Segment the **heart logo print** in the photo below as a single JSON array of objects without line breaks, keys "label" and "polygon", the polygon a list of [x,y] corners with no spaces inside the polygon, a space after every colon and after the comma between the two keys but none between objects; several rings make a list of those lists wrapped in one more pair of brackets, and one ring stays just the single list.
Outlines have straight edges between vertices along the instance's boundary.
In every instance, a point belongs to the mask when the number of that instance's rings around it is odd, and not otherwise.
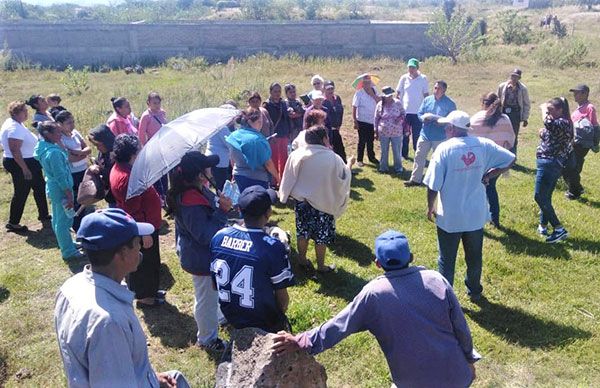
[{"label": "heart logo print", "polygon": [[476,159],[476,157],[474,153],[472,152],[468,152],[468,153],[463,155],[461,158],[467,167],[474,163]]}]

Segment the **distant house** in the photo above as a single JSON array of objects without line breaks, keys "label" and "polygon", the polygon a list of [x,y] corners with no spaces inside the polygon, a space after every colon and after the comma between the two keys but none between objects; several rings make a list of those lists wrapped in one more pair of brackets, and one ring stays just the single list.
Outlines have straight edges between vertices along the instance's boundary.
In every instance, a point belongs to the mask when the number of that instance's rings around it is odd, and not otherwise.
[{"label": "distant house", "polygon": [[529,0],[513,0],[513,6],[517,8],[528,8],[529,6]]}]

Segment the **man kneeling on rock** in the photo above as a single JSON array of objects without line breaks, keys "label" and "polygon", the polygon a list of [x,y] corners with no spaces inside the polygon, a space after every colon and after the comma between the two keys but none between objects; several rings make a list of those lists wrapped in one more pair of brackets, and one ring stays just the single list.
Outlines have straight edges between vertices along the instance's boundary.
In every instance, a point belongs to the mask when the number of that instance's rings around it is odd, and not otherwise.
[{"label": "man kneeling on rock", "polygon": [[238,202],[244,221],[244,226],[235,225],[221,230],[212,239],[210,248],[212,257],[211,269],[218,291],[221,310],[228,322],[236,329],[255,327],[274,333],[283,330],[289,330],[289,323],[285,314],[289,303],[287,288],[294,285],[294,277],[291,268],[286,247],[277,239],[268,235],[263,229],[267,223],[272,213],[271,205],[277,202],[277,193],[256,185],[246,188],[241,194]]},{"label": "man kneeling on rock", "polygon": [[316,354],[332,347],[352,333],[368,330],[376,337],[387,360],[395,386],[432,386],[465,387],[470,385],[475,377],[474,363],[482,357],[473,348],[470,331],[458,301],[451,286],[438,272],[416,266],[408,267],[413,258],[406,236],[396,231],[388,231],[378,237],[375,242],[376,264],[385,270],[385,274],[369,282],[347,307],[330,320],[316,328],[294,336],[285,332],[278,333],[273,350],[278,354],[304,349],[311,354]]},{"label": "man kneeling on rock", "polygon": [[121,209],[111,208],[90,214],[83,218],[77,236],[91,264],[86,266],[83,271],[67,280],[60,289],[56,301],[54,316],[59,345],[68,387],[147,387],[188,388],[188,383],[179,371],[155,373],[149,361],[146,338],[132,306],[134,295],[122,282],[125,277],[136,270],[142,259],[140,251],[143,239],[145,247],[151,246],[154,227],[150,224],[137,222]]}]

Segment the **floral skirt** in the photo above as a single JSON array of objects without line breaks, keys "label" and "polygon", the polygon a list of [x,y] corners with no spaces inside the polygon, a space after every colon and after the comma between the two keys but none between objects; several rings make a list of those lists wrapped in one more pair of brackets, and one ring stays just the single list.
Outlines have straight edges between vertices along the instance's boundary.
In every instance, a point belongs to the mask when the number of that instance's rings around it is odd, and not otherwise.
[{"label": "floral skirt", "polygon": [[333,243],[335,240],[335,218],[331,215],[320,211],[312,207],[308,202],[304,201],[305,202],[299,202],[295,205],[296,225],[296,234],[297,238],[311,239],[315,241],[316,244],[323,244],[327,245]]}]

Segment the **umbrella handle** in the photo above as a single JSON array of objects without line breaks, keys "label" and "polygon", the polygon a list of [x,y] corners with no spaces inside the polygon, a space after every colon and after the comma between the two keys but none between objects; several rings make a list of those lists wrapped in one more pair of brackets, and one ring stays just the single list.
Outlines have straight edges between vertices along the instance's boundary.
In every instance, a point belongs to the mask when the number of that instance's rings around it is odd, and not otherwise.
[{"label": "umbrella handle", "polygon": [[218,196],[219,196],[222,194],[220,189],[217,187],[216,183],[212,178],[208,176],[203,172],[202,173],[209,183],[215,190]]}]

